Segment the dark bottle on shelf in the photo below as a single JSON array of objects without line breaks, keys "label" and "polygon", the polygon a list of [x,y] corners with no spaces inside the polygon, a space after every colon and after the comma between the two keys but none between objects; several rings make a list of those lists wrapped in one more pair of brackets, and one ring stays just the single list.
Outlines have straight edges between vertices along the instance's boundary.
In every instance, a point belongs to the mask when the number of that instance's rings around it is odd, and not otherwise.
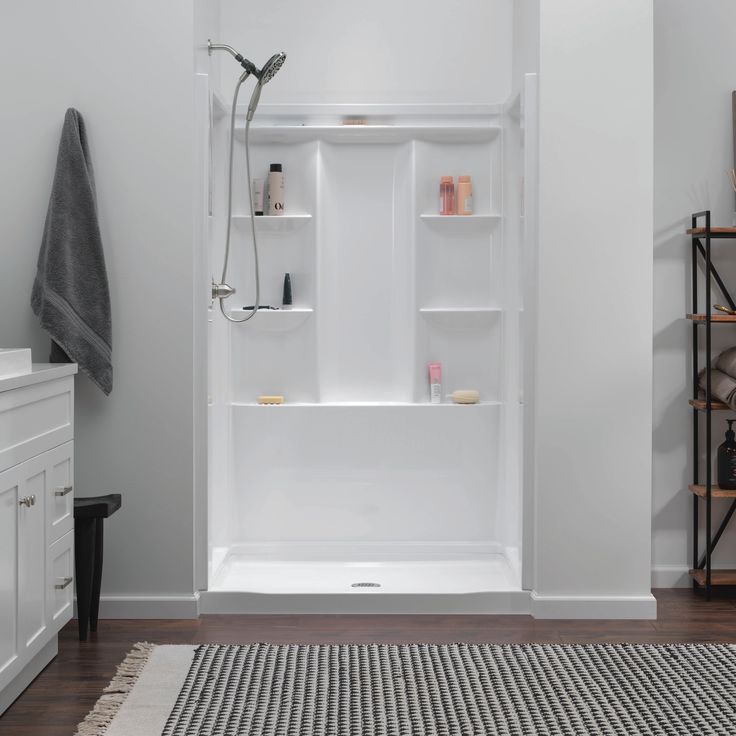
[{"label": "dark bottle on shelf", "polygon": [[718,484],[721,488],[731,490],[736,489],[736,434],[732,427],[735,420],[727,420],[729,426],[726,435],[725,442],[719,446],[717,456],[718,480]]}]

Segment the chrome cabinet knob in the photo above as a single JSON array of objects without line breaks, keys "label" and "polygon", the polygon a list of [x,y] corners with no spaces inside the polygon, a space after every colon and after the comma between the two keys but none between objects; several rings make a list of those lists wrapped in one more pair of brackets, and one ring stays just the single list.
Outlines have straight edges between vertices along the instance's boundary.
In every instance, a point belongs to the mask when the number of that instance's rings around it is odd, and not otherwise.
[{"label": "chrome cabinet knob", "polygon": [[18,502],[20,506],[25,506],[29,508],[35,505],[36,498],[34,494],[21,498]]}]

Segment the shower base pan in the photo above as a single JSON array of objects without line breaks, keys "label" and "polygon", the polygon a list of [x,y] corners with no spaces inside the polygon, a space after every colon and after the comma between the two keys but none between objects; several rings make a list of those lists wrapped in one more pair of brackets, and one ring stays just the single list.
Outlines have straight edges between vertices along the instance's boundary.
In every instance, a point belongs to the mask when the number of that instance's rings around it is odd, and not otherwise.
[{"label": "shower base pan", "polygon": [[267,545],[249,544],[214,550],[210,589],[200,595],[201,613],[422,613],[529,613],[529,594],[520,588],[519,571],[514,550],[505,551],[493,544],[385,545],[376,544],[354,545]]}]

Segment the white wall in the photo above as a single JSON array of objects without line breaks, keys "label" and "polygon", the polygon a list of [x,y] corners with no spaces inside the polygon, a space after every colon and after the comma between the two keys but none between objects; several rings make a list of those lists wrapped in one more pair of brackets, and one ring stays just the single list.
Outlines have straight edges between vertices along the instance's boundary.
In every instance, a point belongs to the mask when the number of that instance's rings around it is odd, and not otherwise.
[{"label": "white wall", "polygon": [[652,7],[641,0],[561,0],[540,3],[540,166],[538,324],[535,404],[536,462],[535,614],[548,616],[595,615],[647,616],[653,614],[654,602],[649,593],[651,480],[652,158]]},{"label": "white wall", "polygon": [[[692,481],[692,416],[686,400],[691,396],[690,365],[691,330],[683,315],[689,310],[689,240],[684,233],[691,212],[712,209],[714,225],[731,225],[735,199],[725,171],[733,166],[731,92],[736,89],[736,51],[731,33],[736,24],[736,5],[728,0],[707,0],[697,3],[680,0],[655,0],[655,149],[654,330],[654,417],[653,582],[654,586],[687,585],[692,551],[691,521],[692,501],[686,485]],[[716,265],[727,283],[736,288],[733,242],[715,245]],[[714,556],[714,565],[732,568],[736,562],[736,537],[731,530],[724,535]],[[714,330],[714,354],[736,342],[732,329]],[[725,424],[723,416],[714,415],[714,446],[721,443]],[[719,514],[725,511],[729,502],[715,502]]]},{"label": "white wall", "polygon": [[193,2],[128,0],[124,3],[101,3],[90,0],[68,0],[63,3],[17,3],[5,10],[0,29],[0,86],[3,90],[3,108],[0,118],[0,156],[4,184],[0,207],[0,343],[4,346],[32,346],[36,362],[48,359],[48,341],[31,314],[29,300],[65,108],[76,105],[86,120],[96,174],[100,218],[112,296],[114,391],[107,399],[84,376],[77,379],[76,492],[81,496],[117,491],[123,494],[123,509],[107,522],[103,593],[121,595],[192,596],[193,572],[192,244],[193,148]]},{"label": "white wall", "polygon": [[[236,0],[221,0],[222,39],[212,39],[232,45],[260,67],[276,51],[287,51],[287,65],[263,94],[263,103],[436,103],[504,103],[510,92],[511,32],[512,0],[468,0],[456,8],[441,0],[377,0],[359,5],[341,0],[281,0],[258,4]],[[229,99],[238,68],[230,58],[222,58],[224,90]]]}]

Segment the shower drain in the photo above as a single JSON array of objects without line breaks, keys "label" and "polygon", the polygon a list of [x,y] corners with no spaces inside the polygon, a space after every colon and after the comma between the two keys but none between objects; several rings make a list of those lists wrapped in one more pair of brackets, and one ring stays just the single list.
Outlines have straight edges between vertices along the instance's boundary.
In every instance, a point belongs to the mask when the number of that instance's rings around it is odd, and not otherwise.
[{"label": "shower drain", "polygon": [[356,588],[377,588],[381,587],[380,583],[372,582],[356,582],[351,584],[351,587]]}]

